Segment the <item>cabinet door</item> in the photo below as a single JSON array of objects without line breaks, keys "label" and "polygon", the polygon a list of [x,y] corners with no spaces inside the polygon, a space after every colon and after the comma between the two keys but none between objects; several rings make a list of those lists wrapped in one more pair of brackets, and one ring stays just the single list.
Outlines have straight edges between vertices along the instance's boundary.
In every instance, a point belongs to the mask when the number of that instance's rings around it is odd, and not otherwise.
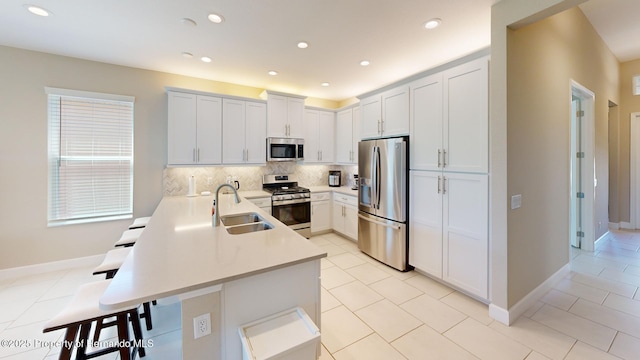
[{"label": "cabinet door", "polygon": [[482,58],[451,69],[444,72],[444,116],[445,122],[444,135],[445,147],[447,151],[445,171],[488,173],[488,58]]},{"label": "cabinet door", "polygon": [[245,159],[248,164],[266,164],[266,143],[267,121],[267,105],[264,103],[246,102],[246,109],[245,116],[246,130],[245,128],[246,141],[245,146],[246,150]]},{"label": "cabinet door", "polygon": [[382,112],[381,99],[381,95],[377,95],[361,100],[360,105],[361,125],[361,139],[376,138],[380,136],[381,116]]},{"label": "cabinet door", "polygon": [[420,270],[442,279],[443,250],[442,235],[442,209],[443,201],[441,179],[441,172],[419,171],[410,171],[410,195],[409,200],[410,204],[409,239],[409,264]]},{"label": "cabinet door", "polygon": [[443,280],[486,299],[488,295],[488,175],[445,173],[443,175],[445,179],[444,186],[445,191],[443,209]]},{"label": "cabinet door", "polygon": [[347,109],[342,111],[338,112],[336,122],[336,129],[335,133],[336,145],[336,162],[340,164],[351,164],[353,161],[353,141],[352,143],[353,135],[353,123],[352,119],[353,113],[353,109]]},{"label": "cabinet door", "polygon": [[304,114],[304,99],[298,98],[287,98],[287,122],[289,127],[288,130],[288,137],[297,138],[304,138],[305,133]]},{"label": "cabinet door", "polygon": [[182,165],[195,163],[197,120],[197,115],[196,111],[197,107],[196,99],[196,95],[176,92],[168,92],[168,165]]},{"label": "cabinet door", "polygon": [[411,134],[410,149],[411,147],[410,169],[423,170],[441,170],[441,153],[443,149],[442,140],[442,124],[443,120],[442,113],[442,74],[437,74],[418,80],[410,84],[411,101],[410,102]]},{"label": "cabinet door", "polygon": [[245,160],[245,102],[240,100],[224,99],[223,108],[223,122],[224,122],[222,139],[223,145],[223,164],[243,164]]},{"label": "cabinet door", "polygon": [[332,222],[333,230],[345,234],[344,207],[343,203],[332,201],[332,208],[331,212],[332,216]]},{"label": "cabinet door", "polygon": [[318,139],[319,117],[319,111],[315,110],[311,110],[307,109],[305,112],[305,125],[306,133],[304,137],[305,141],[304,148],[305,159],[304,160],[305,163],[316,163],[320,162],[320,151]]},{"label": "cabinet door", "polygon": [[386,137],[388,136],[409,135],[409,86],[402,86],[386,92],[382,94],[382,114],[381,135]]},{"label": "cabinet door", "polygon": [[352,142],[353,140],[352,151],[353,156],[351,162],[357,165],[359,157],[358,156],[358,147],[359,149],[358,142],[360,141],[361,127],[361,110],[359,106],[353,109],[353,126],[352,137],[353,135]]},{"label": "cabinet door", "polygon": [[311,231],[314,232],[322,231],[331,229],[330,202],[328,201],[320,201],[316,202],[311,202]]},{"label": "cabinet door", "polygon": [[287,98],[283,96],[270,94],[269,93],[267,103],[267,110],[268,112],[267,123],[268,121],[267,130],[268,137],[286,137],[287,128],[287,113],[288,109],[287,104]]},{"label": "cabinet door", "polygon": [[358,217],[357,219],[358,210],[355,206],[345,205],[344,208],[344,234],[353,239],[358,240]]},{"label": "cabinet door", "polygon": [[199,164],[222,164],[222,98],[197,95],[197,150],[196,159]]},{"label": "cabinet door", "polygon": [[320,151],[320,163],[333,163],[335,160],[334,150],[335,144],[335,113],[330,111],[320,111],[319,116],[317,136],[318,136],[318,147]]}]

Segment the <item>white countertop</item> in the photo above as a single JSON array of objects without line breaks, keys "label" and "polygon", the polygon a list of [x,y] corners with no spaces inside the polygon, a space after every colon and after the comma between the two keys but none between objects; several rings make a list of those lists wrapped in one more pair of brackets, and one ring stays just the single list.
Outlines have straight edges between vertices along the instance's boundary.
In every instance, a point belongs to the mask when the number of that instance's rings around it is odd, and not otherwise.
[{"label": "white countertop", "polygon": [[315,192],[336,192],[357,197],[358,195],[358,190],[352,190],[351,187],[344,186],[338,187],[331,187],[327,185],[323,186],[310,186],[308,187],[312,193]]},{"label": "white countertop", "polygon": [[250,212],[257,212],[275,227],[271,230],[235,235],[228,234],[223,224],[218,227],[212,227],[211,207],[214,195],[190,197],[180,196],[163,198],[137,242],[100,300],[101,307],[106,310],[138,304],[211,286],[327,256],[326,252],[280,222],[247,200],[235,205],[232,195],[220,195],[218,211],[223,215]]}]

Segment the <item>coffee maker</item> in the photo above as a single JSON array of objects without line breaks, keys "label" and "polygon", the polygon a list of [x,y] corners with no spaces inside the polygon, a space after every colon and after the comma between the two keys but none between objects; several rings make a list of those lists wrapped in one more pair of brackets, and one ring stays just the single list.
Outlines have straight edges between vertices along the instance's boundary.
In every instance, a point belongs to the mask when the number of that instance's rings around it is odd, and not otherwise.
[{"label": "coffee maker", "polygon": [[329,172],[329,176],[328,183],[330,187],[340,187],[341,185],[341,171],[331,170]]}]

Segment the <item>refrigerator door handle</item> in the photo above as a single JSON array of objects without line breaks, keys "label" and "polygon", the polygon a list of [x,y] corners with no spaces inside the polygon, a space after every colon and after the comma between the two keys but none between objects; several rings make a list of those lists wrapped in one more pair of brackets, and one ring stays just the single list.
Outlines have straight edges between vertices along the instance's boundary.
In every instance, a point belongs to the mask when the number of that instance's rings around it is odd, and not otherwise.
[{"label": "refrigerator door handle", "polygon": [[377,188],[376,183],[377,177],[376,168],[377,170],[376,163],[376,148],[374,145],[372,148],[370,163],[371,175],[370,173],[371,185],[371,207],[376,210],[376,197],[377,199],[376,190]]},{"label": "refrigerator door handle", "polygon": [[360,214],[358,214],[358,217],[364,220],[374,223],[378,225],[387,227],[391,228],[395,230],[400,230],[401,228],[400,226],[396,225],[389,224],[379,221],[373,220]]},{"label": "refrigerator door handle", "polygon": [[376,190],[376,209],[380,210],[380,185],[381,187],[380,174],[381,170],[380,165],[381,160],[380,155],[380,149],[377,145],[375,148],[376,154],[376,184],[375,182]]}]

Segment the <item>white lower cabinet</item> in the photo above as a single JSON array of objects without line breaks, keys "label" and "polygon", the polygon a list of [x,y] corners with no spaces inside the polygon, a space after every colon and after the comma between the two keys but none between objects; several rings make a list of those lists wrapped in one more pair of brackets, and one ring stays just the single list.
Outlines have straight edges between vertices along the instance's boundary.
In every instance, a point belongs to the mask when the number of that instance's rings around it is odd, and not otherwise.
[{"label": "white lower cabinet", "polygon": [[460,289],[484,299],[488,299],[488,175],[468,174],[411,170],[410,175],[410,240],[409,263],[417,269],[443,280]]},{"label": "white lower cabinet", "polygon": [[330,203],[331,197],[329,192],[322,193],[311,193],[311,233],[317,233],[322,231],[331,230],[331,205]]},{"label": "white lower cabinet", "polygon": [[334,230],[355,240],[358,240],[358,220],[357,216],[358,212],[357,201],[357,197],[338,193],[333,193],[332,218],[332,222]]}]

